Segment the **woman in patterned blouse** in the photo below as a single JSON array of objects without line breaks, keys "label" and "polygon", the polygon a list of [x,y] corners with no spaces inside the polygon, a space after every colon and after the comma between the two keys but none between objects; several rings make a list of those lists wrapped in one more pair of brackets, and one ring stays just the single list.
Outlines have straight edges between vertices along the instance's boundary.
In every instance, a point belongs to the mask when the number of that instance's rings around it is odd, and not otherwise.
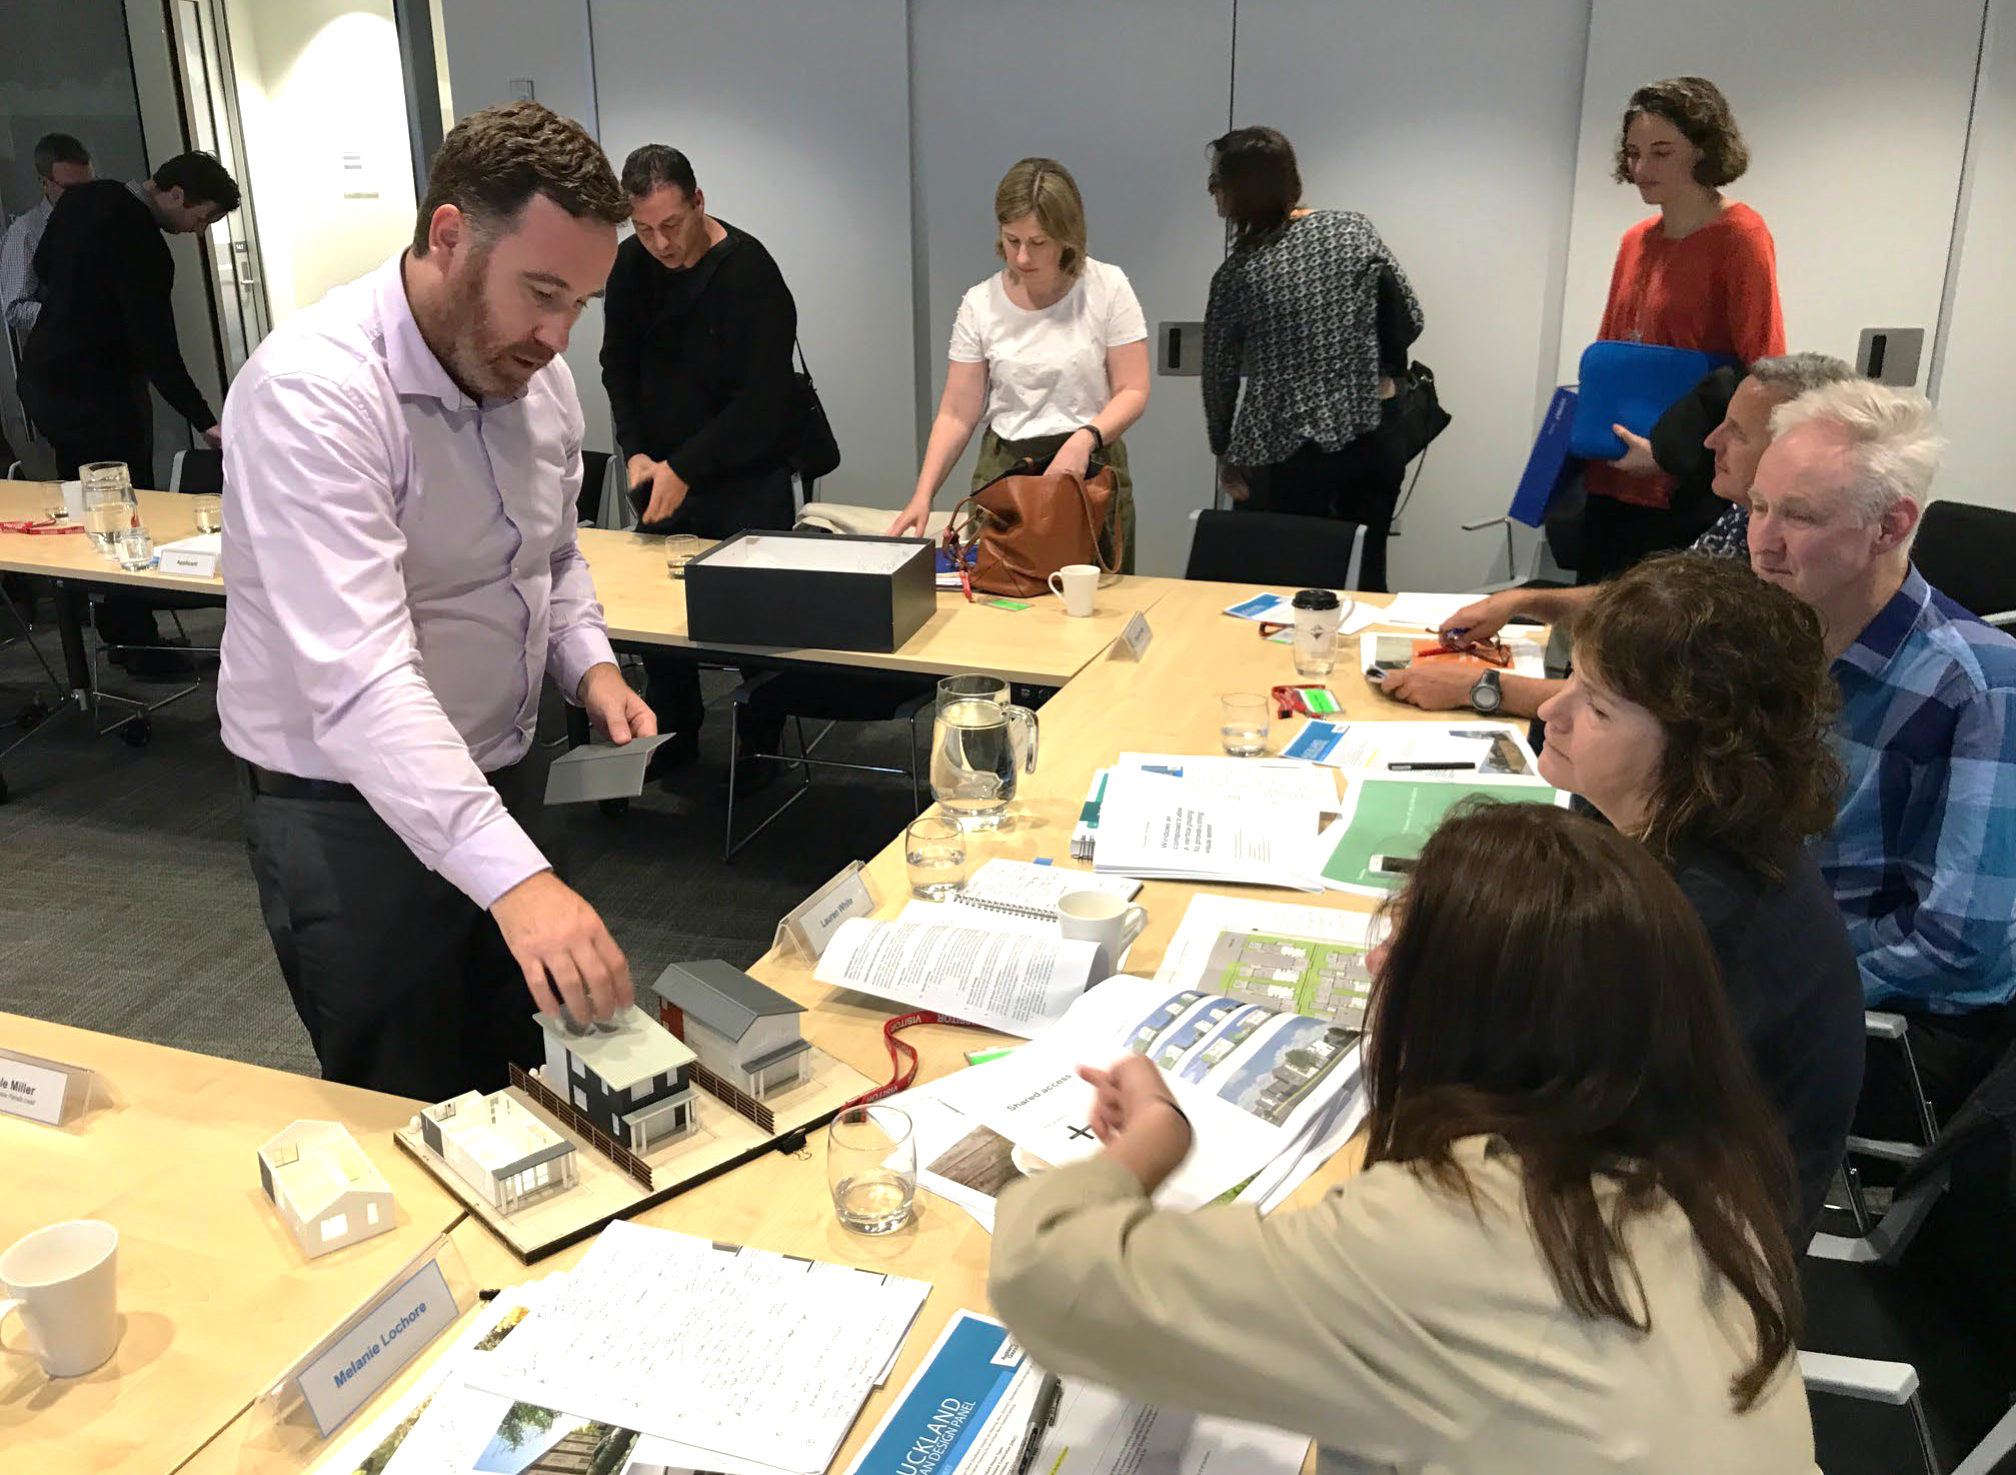
[{"label": "woman in patterned blouse", "polygon": [[1407,348],[1423,329],[1422,311],[1397,262],[1365,215],[1304,207],[1295,155],[1286,137],[1269,127],[1236,128],[1213,142],[1210,187],[1220,214],[1233,227],[1233,250],[1213,277],[1205,325],[1203,393],[1210,442],[1226,492],[1242,508],[1347,519],[1365,528],[1360,588],[1386,590],[1386,543],[1405,468],[1390,410],[1395,374],[1405,373]]}]

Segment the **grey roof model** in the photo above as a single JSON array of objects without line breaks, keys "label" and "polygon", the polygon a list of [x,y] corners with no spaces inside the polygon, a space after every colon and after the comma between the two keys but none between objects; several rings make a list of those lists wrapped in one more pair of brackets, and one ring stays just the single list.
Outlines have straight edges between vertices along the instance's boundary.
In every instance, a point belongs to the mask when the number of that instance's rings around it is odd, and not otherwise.
[{"label": "grey roof model", "polygon": [[729,1040],[740,1040],[759,1018],[786,1013],[802,1013],[804,1007],[721,960],[703,960],[668,966],[653,986],[660,998],[685,1012],[691,1018]]}]

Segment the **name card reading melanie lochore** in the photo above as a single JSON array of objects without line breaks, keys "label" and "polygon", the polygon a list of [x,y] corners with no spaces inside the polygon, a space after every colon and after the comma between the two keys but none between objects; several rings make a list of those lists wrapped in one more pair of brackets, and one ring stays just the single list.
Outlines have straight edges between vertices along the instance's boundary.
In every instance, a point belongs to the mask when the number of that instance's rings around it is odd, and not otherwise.
[{"label": "name card reading melanie lochore", "polygon": [[428,1261],[357,1317],[349,1327],[299,1373],[300,1390],[318,1430],[325,1438],[394,1376],[406,1364],[461,1315],[437,1259]]}]

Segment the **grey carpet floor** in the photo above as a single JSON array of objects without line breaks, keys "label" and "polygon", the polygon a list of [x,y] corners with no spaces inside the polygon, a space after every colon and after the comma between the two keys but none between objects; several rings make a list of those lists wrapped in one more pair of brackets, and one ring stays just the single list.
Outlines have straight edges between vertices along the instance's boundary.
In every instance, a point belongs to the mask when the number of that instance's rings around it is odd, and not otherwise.
[{"label": "grey carpet floor", "polygon": [[[273,959],[240,836],[233,764],[217,734],[212,665],[200,690],[155,713],[153,741],[136,749],[73,718],[36,735],[0,762],[11,796],[0,808],[0,1010],[309,1074],[316,1063]],[[676,776],[671,793],[654,784],[618,818],[584,805],[568,810],[564,854],[572,882],[601,913],[643,983],[674,961],[718,957],[744,967],[767,950],[778,918],[852,858],[872,856],[914,812],[907,780],[869,775],[823,775],[809,794],[729,865],[721,857],[729,694],[736,676],[709,672],[702,761]],[[13,719],[42,676],[30,650],[19,639],[0,648],[0,749],[21,734]],[[819,754],[858,761],[902,763],[906,748],[900,727],[881,725],[838,728]],[[209,612],[182,617],[195,644],[215,644],[222,616]],[[113,669],[107,689],[159,697],[174,687],[137,684]],[[550,693],[541,738],[559,735],[559,707]],[[58,657],[54,626],[44,626],[35,638],[53,664]],[[748,802],[754,818],[786,788],[787,780]],[[0,635],[19,633],[0,610]]]}]

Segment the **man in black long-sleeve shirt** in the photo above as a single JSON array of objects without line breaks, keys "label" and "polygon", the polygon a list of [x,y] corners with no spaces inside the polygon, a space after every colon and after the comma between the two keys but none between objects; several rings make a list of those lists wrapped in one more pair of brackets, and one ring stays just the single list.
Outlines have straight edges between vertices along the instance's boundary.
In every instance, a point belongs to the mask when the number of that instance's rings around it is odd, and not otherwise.
[{"label": "man in black long-sleeve shirt", "polygon": [[[172,306],[174,261],[162,233],[200,233],[240,203],[240,190],[215,157],[194,151],[168,160],[145,182],[96,181],[67,188],[53,210],[33,263],[44,303],[23,352],[20,391],[24,406],[55,450],[61,479],[75,479],[83,462],[125,461],[136,488],[155,482],[150,384],[213,446],[219,445],[218,418],[191,377],[180,353]],[[138,601],[112,596],[103,605],[97,621],[101,636],[118,647],[162,645],[151,611]],[[170,674],[186,667],[186,658],[147,652],[128,667]]]},{"label": "man in black long-sleeve shirt", "polygon": [[[629,154],[620,181],[631,198],[635,235],[621,245],[606,288],[601,372],[633,491],[649,494],[641,515],[646,531],[691,533],[717,538],[752,529],[789,529],[796,513],[788,460],[794,428],[792,358],[796,329],[795,302],[773,258],[755,237],[709,215],[690,164],[677,149],[649,144]],[[689,760],[696,750],[702,708],[696,667],[672,657],[646,657],[651,699],[663,731],[678,734],[667,747],[667,763]]]}]

